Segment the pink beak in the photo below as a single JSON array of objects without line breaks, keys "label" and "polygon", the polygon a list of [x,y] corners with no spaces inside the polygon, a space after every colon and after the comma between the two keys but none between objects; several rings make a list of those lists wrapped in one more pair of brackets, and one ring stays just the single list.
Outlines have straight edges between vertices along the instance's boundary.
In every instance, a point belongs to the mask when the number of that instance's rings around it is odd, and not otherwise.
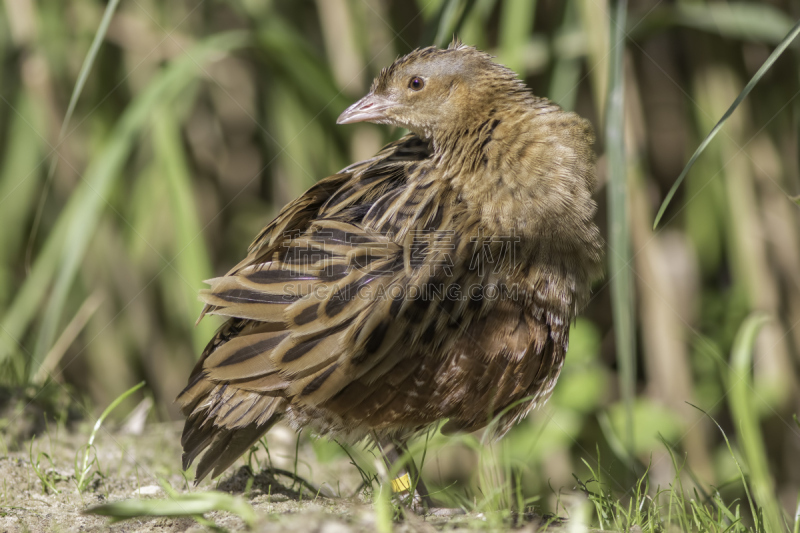
[{"label": "pink beak", "polygon": [[385,113],[388,109],[397,105],[396,103],[384,97],[369,93],[349,107],[338,117],[337,124],[348,124],[360,122],[373,122],[380,123],[386,121],[388,118]]}]

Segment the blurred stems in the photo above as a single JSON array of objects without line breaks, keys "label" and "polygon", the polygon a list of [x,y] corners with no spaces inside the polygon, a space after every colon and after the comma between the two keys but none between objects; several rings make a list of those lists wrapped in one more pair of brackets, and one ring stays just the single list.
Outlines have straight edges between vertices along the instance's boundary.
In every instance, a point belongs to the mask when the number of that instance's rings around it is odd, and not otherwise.
[{"label": "blurred stems", "polygon": [[[612,18],[609,12],[608,0],[572,0],[577,2],[583,31],[587,45],[587,69],[592,83],[595,107],[598,113],[598,123],[604,123],[607,110],[607,92],[615,83],[608,78],[617,70],[611,63],[620,51],[611,50],[615,45],[622,42],[619,36],[624,36],[625,13],[622,13],[623,18],[621,26],[619,20],[620,12],[619,3],[617,7],[617,14]],[[610,28],[615,35],[612,42]],[[611,20],[610,25],[604,22]]]},{"label": "blurred stems", "polygon": [[[174,257],[171,261],[178,277],[177,288],[183,297],[184,304],[181,309],[185,314],[184,324],[192,324],[198,318],[203,307],[197,296],[199,290],[203,288],[202,281],[212,278],[212,269],[208,251],[204,239],[191,182],[191,178],[181,140],[180,127],[169,107],[162,107],[154,114],[153,129],[154,152],[162,172],[162,176],[168,185],[170,209],[170,214],[174,229]],[[214,334],[215,326],[213,321],[206,320],[200,322],[192,331],[194,350],[197,354],[201,353],[207,342]]]},{"label": "blurred stems", "polygon": [[[497,0],[476,0],[475,5],[461,27],[458,35],[463,42],[483,50],[487,50],[491,47],[490,36],[486,30],[486,22],[491,16],[497,2]],[[535,34],[532,33],[527,37],[532,38]],[[433,44],[431,43],[420,43],[423,44]]]},{"label": "blurred stems", "polygon": [[[0,367],[4,367],[11,354],[22,354],[24,349],[21,344],[22,328],[17,326],[19,307],[7,307],[10,297],[20,295],[15,288],[13,267],[23,247],[26,226],[34,207],[35,192],[39,184],[39,167],[45,141],[39,132],[44,130],[44,119],[42,110],[24,91],[17,100],[8,132],[8,142],[0,171],[0,228],[5,228],[0,234],[0,306],[5,309],[0,324]],[[11,359],[12,366],[8,369],[10,381],[24,381],[25,360],[22,356]],[[24,299],[19,305],[25,306],[29,303]],[[27,314],[32,315],[33,308]],[[18,227],[16,231],[9,230]]]},{"label": "blurred stems", "polygon": [[[61,219],[51,231],[30,272],[15,295],[14,299],[3,317],[0,328],[0,364],[4,363],[8,358],[15,354],[27,353],[22,343],[22,338],[40,305],[43,300],[57,268],[57,262],[60,246],[66,233],[66,223]],[[26,376],[34,376],[36,371],[31,369],[31,361],[27,361],[28,368],[18,378],[26,382]],[[16,367],[26,366],[21,357],[14,362]]]},{"label": "blurred stems", "polygon": [[350,9],[346,0],[317,0],[316,4],[320,18],[320,24],[325,42],[326,55],[337,84],[345,93],[351,96],[358,96],[364,91],[364,66],[356,47],[355,38],[357,32],[353,31],[354,27]]},{"label": "blurred stems", "polygon": [[[699,284],[691,264],[694,255],[687,252],[691,245],[678,232],[652,232],[650,225],[653,215],[645,190],[646,181],[639,164],[631,166],[630,195],[632,242],[637,251],[635,259],[636,289],[639,300],[639,318],[641,326],[643,365],[646,373],[648,394],[657,404],[666,406],[681,419],[681,444],[686,453],[686,459],[692,470],[704,483],[713,483],[715,478],[708,450],[708,445],[703,426],[698,423],[698,413],[687,402],[695,400],[687,332],[691,327],[686,313],[691,311],[691,298]],[[659,477],[657,481],[669,482],[674,472],[664,472],[665,462],[657,460],[666,454],[667,450],[657,450],[654,455],[652,474]]]},{"label": "blurred stems", "polygon": [[630,21],[632,27],[629,37],[634,40],[650,37],[665,29],[682,26],[729,38],[768,43],[776,45],[780,43],[791,29],[794,21],[787,15],[768,3],[738,1],[734,2],[707,2],[686,1],[670,5],[663,3],[652,10],[644,20]]},{"label": "blurred stems", "polygon": [[[760,193],[760,209],[764,214],[762,223],[764,234],[770,236],[765,243],[768,255],[774,259],[768,263],[773,278],[772,307],[766,311],[777,318],[775,325],[766,325],[773,328],[784,327],[787,333],[786,345],[791,365],[792,346],[800,348],[800,329],[792,326],[800,323],[800,249],[800,227],[795,218],[800,212],[794,204],[786,201],[786,190],[796,190],[800,184],[791,180],[798,175],[782,159],[776,143],[766,130],[761,130],[748,144],[748,154],[751,160],[758,163],[753,165],[755,184]],[[757,381],[757,387],[770,387],[770,383]],[[792,383],[790,390],[797,390],[797,385]],[[795,140],[781,139],[780,142],[792,142]],[[798,290],[784,290],[783,287],[794,288]]]},{"label": "blurred stems", "polygon": [[636,369],[633,281],[630,266],[631,261],[630,222],[628,199],[628,168],[625,150],[625,135],[624,76],[626,0],[618,0],[613,18],[611,22],[614,38],[611,50],[608,97],[606,109],[606,146],[608,165],[608,176],[607,193],[609,209],[609,240],[608,245],[609,277],[611,288],[617,358],[620,369],[620,394],[626,406],[626,429],[624,439],[631,458],[634,449],[633,404],[635,395]]},{"label": "blurred stems", "polygon": [[499,61],[519,74],[524,76],[524,69],[526,44],[532,32],[537,1],[533,0],[506,0],[502,5],[499,33]]},{"label": "blurred stems", "polygon": [[[718,174],[722,174],[727,204],[725,223],[728,248],[727,254],[735,287],[746,296],[746,310],[761,310],[777,317],[780,312],[780,289],[777,278],[772,274],[768,258],[768,253],[761,207],[754,177],[754,168],[766,163],[754,161],[744,149],[749,141],[745,133],[749,129],[750,109],[746,103],[734,117],[727,116],[728,128],[716,143],[712,154],[716,155]],[[756,384],[760,393],[759,398],[760,410],[784,402],[794,386],[793,374],[786,337],[777,323],[769,323],[757,344],[755,364]],[[730,68],[701,65],[695,92],[700,112],[698,116],[699,129],[703,132],[710,124],[710,119],[721,114],[724,104],[733,98],[740,81]]]},{"label": "blurred stems", "polygon": [[105,38],[110,23],[120,0],[111,0],[107,5],[102,19],[82,64],[61,126],[56,145],[53,149],[56,153],[51,162],[45,182],[45,187],[41,195],[34,219],[29,242],[29,246],[26,256],[26,263],[29,263],[33,245],[35,241],[44,208],[48,190],[54,175],[60,157],[59,148],[67,133],[71,118],[97,56],[99,49]]},{"label": "blurred stems", "polygon": [[[26,93],[22,92],[14,105],[7,137],[8,142],[0,171],[0,228],[24,228],[29,218],[39,180],[39,169],[44,141],[39,132],[44,130],[44,119],[40,109]],[[0,231],[0,305],[4,305],[13,294],[11,266],[15,263],[14,258],[18,256],[24,236],[24,231]]]},{"label": "blurred stems", "polygon": [[[50,235],[45,245],[45,251],[37,259],[11,307],[12,311],[24,308],[26,316],[21,320],[14,318],[15,323],[8,324],[9,314],[0,326],[14,338],[18,338],[26,328],[52,277],[56,277],[28,372],[29,376],[35,375],[45,355],[53,344],[74,278],[105,206],[110,190],[128,158],[136,138],[152,113],[159,105],[172,101],[181,94],[188,84],[196,79],[198,66],[216,54],[242,47],[248,42],[246,33],[232,32],[216,35],[198,44],[184,56],[173,62],[136,97],[117,123],[104,147],[90,164],[81,183],[71,196],[57,223],[62,232],[56,231]],[[35,296],[24,302],[18,301],[25,296]],[[32,283],[40,284],[37,289],[27,287]],[[8,354],[0,350],[0,360]]]},{"label": "blurred stems", "polygon": [[[52,348],[62,309],[65,304],[68,289],[77,270],[79,261],[89,240],[89,225],[81,229],[76,229],[68,234],[71,243],[63,248],[63,257],[66,268],[62,272],[61,283],[57,282],[54,288],[51,303],[45,313],[41,333],[37,341],[28,375],[32,378],[40,374],[40,367],[46,355]],[[76,105],[105,36],[112,17],[120,0],[111,0],[106,7],[103,17],[83,63],[73,90],[57,141],[60,145],[65,135]],[[34,219],[31,240],[31,247],[35,238],[43,211],[47,190],[45,188]],[[56,156],[51,161],[45,187],[49,185],[54,174],[59,157],[57,145]],[[76,249],[70,250],[72,245],[76,245]],[[80,234],[85,237],[81,241]],[[90,218],[87,222],[92,223]]]},{"label": "blurred stems", "polygon": [[555,59],[548,93],[548,97],[566,110],[573,110],[577,98],[583,59],[583,52],[575,53],[577,47],[568,46],[581,38],[578,20],[577,7],[574,1],[566,2],[564,18],[554,42],[554,49],[553,54]]},{"label": "blurred stems", "polygon": [[436,17],[429,22],[423,36],[423,40],[420,46],[426,46],[433,45],[443,48],[447,46],[454,36],[458,36],[462,26],[465,22],[476,3],[476,0],[444,0]]},{"label": "blurred stems", "polygon": [[307,41],[290,26],[273,17],[265,20],[259,27],[256,44],[268,65],[272,67],[274,80],[291,86],[298,96],[306,99],[306,105],[311,102],[321,110],[315,115],[320,121],[329,120],[334,123],[340,112],[353,102],[340,92],[330,74],[330,70],[320,61]]},{"label": "blurred stems", "polygon": [[281,206],[295,199],[316,182],[317,170],[323,166],[319,164],[324,153],[320,148],[324,145],[324,138],[322,134],[320,124],[309,115],[306,108],[298,98],[296,92],[282,83],[275,83],[269,95],[272,119],[269,128],[270,134],[277,146],[278,152],[276,158],[276,179],[273,183],[277,203]]},{"label": "blurred stems", "polygon": [[[363,39],[360,47],[364,63],[370,67],[368,78],[377,73],[382,66],[391,64],[396,57],[395,50],[397,44],[393,28],[385,23],[390,20],[390,6],[382,0],[363,0],[351,6],[355,13],[354,18],[356,24],[364,28]],[[432,2],[423,2],[434,7]],[[366,76],[362,73],[362,79]]]},{"label": "blurred stems", "polygon": [[[650,229],[653,212],[647,192],[648,179],[646,145],[647,127],[643,120],[642,89],[637,82],[633,67],[625,72],[626,146],[628,201],[630,220],[631,244],[636,253],[631,257],[632,287],[636,295],[635,317],[640,325],[641,353],[645,386],[637,399],[637,408],[647,395],[655,405],[666,407],[679,425],[680,431],[669,435],[666,420],[659,423],[658,433],[661,438],[676,444],[680,441],[693,474],[707,484],[715,479],[704,430],[697,412],[687,402],[696,400],[687,334],[693,333],[694,311],[692,301],[700,285],[694,256],[689,240],[681,233],[672,229],[654,232]],[[654,483],[665,485],[671,482],[675,474],[665,459],[670,452],[665,449],[651,449],[650,476]],[[640,440],[652,437],[640,418],[636,418],[635,444],[640,451]]]}]

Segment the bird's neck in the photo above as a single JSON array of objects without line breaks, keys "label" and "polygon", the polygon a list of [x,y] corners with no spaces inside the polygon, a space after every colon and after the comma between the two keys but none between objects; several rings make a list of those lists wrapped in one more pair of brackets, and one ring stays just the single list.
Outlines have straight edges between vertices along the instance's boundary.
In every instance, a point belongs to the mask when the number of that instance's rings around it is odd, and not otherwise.
[{"label": "bird's neck", "polygon": [[475,105],[464,105],[451,120],[441,119],[420,135],[430,140],[433,151],[432,157],[440,164],[444,165],[461,175],[478,173],[488,165],[489,145],[496,137],[495,129],[502,123],[506,130],[512,124],[521,124],[530,119],[531,111],[546,108],[561,109],[544,99],[535,97],[515,79],[508,81],[508,87],[498,93],[502,94]]},{"label": "bird's neck", "polygon": [[[535,263],[542,269],[565,282],[564,291],[574,292],[578,286],[587,285],[599,271],[602,242],[593,220],[595,205],[591,197],[595,185],[593,137],[589,123],[573,113],[567,113],[549,102],[545,105],[515,113],[497,113],[490,119],[434,147],[434,157],[440,157],[437,165],[467,211],[479,217],[480,225],[486,233],[501,238],[505,236],[519,243],[516,259],[521,264]],[[578,293],[589,293],[587,288]],[[570,305],[581,305],[573,300]]]},{"label": "bird's neck", "polygon": [[442,174],[441,178],[449,183],[471,210],[480,212],[487,228],[495,231],[514,230],[522,234],[538,233],[555,220],[568,220],[578,213],[593,213],[594,207],[591,197],[595,184],[593,137],[589,123],[575,114],[566,112],[546,100],[537,106],[495,110],[476,119],[465,121],[462,126],[432,139],[432,160]]}]

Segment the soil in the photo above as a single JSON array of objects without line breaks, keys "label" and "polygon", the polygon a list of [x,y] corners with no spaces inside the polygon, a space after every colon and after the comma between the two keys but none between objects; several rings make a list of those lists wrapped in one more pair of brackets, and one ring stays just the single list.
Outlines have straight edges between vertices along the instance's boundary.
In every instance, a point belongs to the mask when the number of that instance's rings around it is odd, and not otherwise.
[{"label": "soil", "polygon": [[[217,490],[242,497],[255,509],[257,519],[252,531],[265,532],[301,531],[329,533],[370,532],[378,530],[378,519],[371,498],[359,490],[362,481],[359,473],[346,456],[321,464],[316,461],[310,440],[301,443],[295,463],[296,434],[287,427],[273,427],[268,436],[269,456],[261,449],[251,458],[252,469],[241,462],[216,480],[205,480],[196,487],[180,471],[180,424],[151,424],[133,434],[101,428],[95,439],[92,458],[96,453],[97,463],[91,465],[92,479],[84,491],[78,492],[75,472],[76,458],[85,448],[91,428],[87,425],[79,430],[70,432],[51,426],[42,437],[20,443],[0,458],[0,531],[63,532],[94,531],[135,532],[180,532],[213,531],[215,527],[231,531],[248,530],[245,522],[237,515],[222,511],[209,512],[202,517],[210,522],[204,525],[191,517],[165,518],[138,518],[112,523],[108,517],[86,514],[86,510],[98,505],[130,499],[168,499],[163,483],[177,493]],[[502,522],[477,513],[453,517],[419,516],[401,510],[399,518],[393,523],[394,531],[418,531],[496,529]],[[271,462],[273,468],[296,473],[318,489],[312,493],[290,477],[266,470]],[[533,531],[537,522],[526,521],[523,530]],[[41,476],[53,487],[46,489]]]}]

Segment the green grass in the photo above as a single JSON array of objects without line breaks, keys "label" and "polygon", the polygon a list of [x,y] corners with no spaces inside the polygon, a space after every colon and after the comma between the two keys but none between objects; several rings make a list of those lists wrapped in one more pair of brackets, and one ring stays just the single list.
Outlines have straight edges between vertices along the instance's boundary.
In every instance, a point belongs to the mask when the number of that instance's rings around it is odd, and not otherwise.
[{"label": "green grass", "polygon": [[[749,369],[756,335],[766,321],[764,314],[755,314],[742,324],[732,350],[729,374],[732,412],[739,422],[734,438],[729,437],[716,420],[711,419],[719,429],[739,475],[715,488],[699,482],[674,447],[662,438],[662,446],[667,452],[674,475],[668,486],[652,486],[649,464],[631,486],[621,486],[608,476],[608,459],[597,449],[594,465],[584,460],[587,476],[575,475],[572,490],[558,493],[555,514],[543,516],[536,498],[525,498],[520,484],[521,472],[509,458],[508,440],[497,443],[467,435],[450,439],[426,437],[417,441],[410,451],[422,467],[427,455],[460,441],[479,453],[480,469],[477,491],[471,501],[446,487],[435,493],[436,498],[454,499],[468,514],[454,519],[454,524],[474,529],[519,527],[533,518],[547,528],[579,529],[587,527],[618,531],[637,529],[643,532],[678,531],[764,533],[799,529],[800,521],[781,512],[774,496],[773,482],[768,472],[766,453],[753,408],[756,400]],[[253,481],[252,475],[244,491],[245,499],[216,491],[181,494],[162,482],[167,499],[131,499],[90,507],[86,512],[119,520],[148,517],[191,517],[204,526],[217,527],[202,515],[220,510],[237,515],[249,527],[266,518],[245,501]],[[395,521],[413,520],[401,502],[393,499],[388,481],[398,474],[394,470],[377,477],[362,469],[345,446],[347,454],[364,479],[363,491],[373,503],[378,531],[392,531]],[[89,457],[97,432],[109,414],[131,394],[144,385],[139,384],[115,400],[96,421],[87,443],[77,453],[75,479],[79,492],[87,490],[94,462]],[[31,465],[45,492],[59,493],[56,485],[60,478],[50,453],[39,452],[35,459],[31,440],[30,456]],[[319,490],[297,474],[299,443],[298,436],[293,473],[273,468],[270,461],[259,465],[310,491],[314,500],[319,499]],[[744,492],[745,499],[729,497],[736,484]],[[269,449],[264,441],[263,446],[269,459]],[[492,434],[492,423],[484,435]]]},{"label": "green grass", "polygon": [[147,517],[192,517],[202,525],[214,527],[213,523],[203,518],[202,515],[214,511],[223,511],[232,513],[242,519],[248,527],[252,527],[256,521],[256,514],[252,507],[243,498],[215,491],[180,494],[170,489],[165,483],[163,487],[168,493],[170,498],[163,500],[138,500],[134,499],[95,506],[86,510],[86,514],[94,514],[112,518],[112,523],[127,519]]},{"label": "green grass", "polygon": [[624,436],[622,440],[629,455],[633,454],[635,428],[634,428],[633,405],[635,397],[636,375],[636,355],[634,305],[633,272],[629,266],[632,261],[629,196],[630,171],[625,148],[625,121],[626,123],[624,80],[625,29],[627,12],[627,0],[619,0],[611,24],[613,38],[607,51],[610,56],[609,89],[605,115],[606,119],[605,135],[607,144],[609,183],[607,189],[609,212],[609,230],[608,245],[609,281],[611,289],[615,340],[618,347],[617,358],[620,369],[620,394],[624,403],[626,412]]},{"label": "green grass", "polygon": [[126,391],[117,398],[106,408],[97,420],[93,427],[86,445],[76,452],[75,461],[75,481],[77,489],[79,493],[86,491],[93,478],[100,473],[101,476],[101,469],[94,445],[95,440],[98,432],[106,418],[123,402],[131,395],[143,387],[145,382],[140,383]]}]

